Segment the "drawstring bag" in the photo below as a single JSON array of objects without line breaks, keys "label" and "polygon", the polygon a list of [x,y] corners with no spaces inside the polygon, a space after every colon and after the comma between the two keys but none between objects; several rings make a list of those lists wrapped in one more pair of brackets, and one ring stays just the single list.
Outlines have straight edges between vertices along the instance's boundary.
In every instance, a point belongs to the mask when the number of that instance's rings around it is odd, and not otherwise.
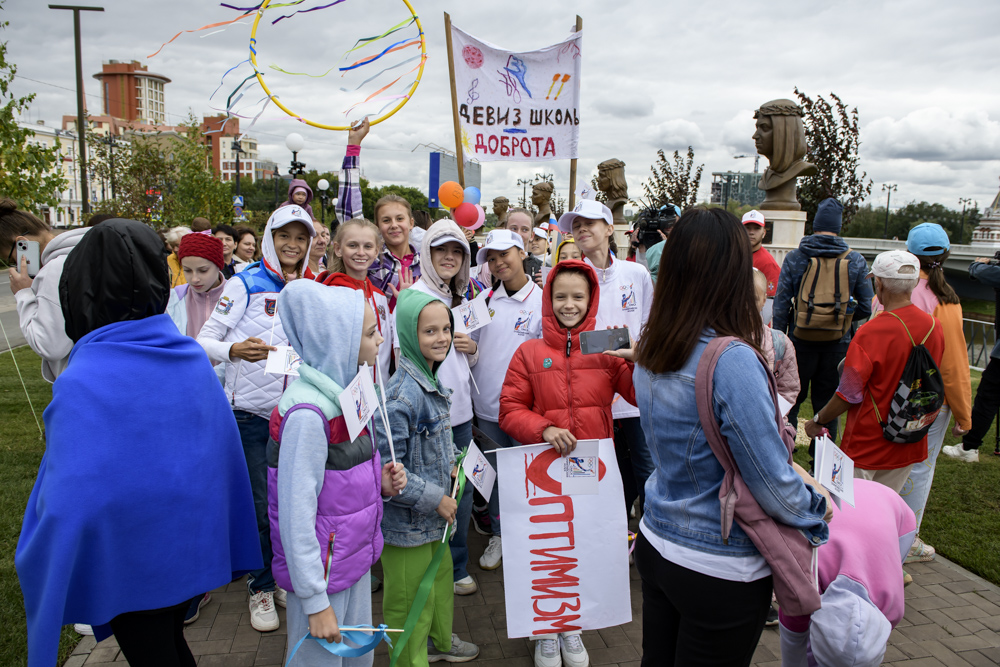
[{"label": "drawstring bag", "polygon": [[[726,473],[719,492],[723,538],[727,541],[734,518],[748,536],[771,568],[775,596],[784,613],[796,616],[809,615],[821,607],[815,549],[820,540],[817,536],[812,543],[799,529],[778,522],[764,512],[743,480],[727,441],[716,420],[713,405],[714,388],[713,381],[715,368],[722,353],[728,344],[739,339],[732,337],[718,337],[710,341],[699,362],[695,382],[696,401],[700,421],[708,443]],[[773,417],[782,440],[788,450],[788,462],[791,463],[796,429],[786,424],[778,408],[776,384],[773,374],[767,370],[768,384],[775,408]],[[767,369],[767,362],[757,353],[759,361]]]}]

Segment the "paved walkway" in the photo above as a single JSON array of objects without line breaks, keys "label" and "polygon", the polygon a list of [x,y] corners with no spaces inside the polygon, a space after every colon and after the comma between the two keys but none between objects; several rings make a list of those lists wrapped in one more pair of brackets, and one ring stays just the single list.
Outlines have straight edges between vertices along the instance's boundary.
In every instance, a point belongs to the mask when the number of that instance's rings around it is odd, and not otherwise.
[{"label": "paved walkway", "polygon": [[[915,580],[906,590],[906,616],[892,633],[884,664],[903,667],[986,667],[1000,664],[1000,588],[943,559],[934,562],[905,566]],[[245,585],[241,580],[212,592],[212,602],[202,609],[200,618],[185,631],[199,667],[276,667],[284,664],[286,640],[283,610],[279,609],[283,626],[274,633],[262,634],[253,630],[249,624]],[[501,568],[492,572],[481,571],[474,562],[469,569],[481,587],[476,595],[456,598],[454,631],[479,645],[482,653],[473,664],[482,667],[533,667],[532,646],[527,639],[507,639]],[[594,666],[638,667],[641,654],[641,591],[637,571],[632,567],[631,578],[633,621],[624,626],[583,633]],[[84,638],[64,667],[71,667],[125,661],[113,637],[95,646],[93,637]],[[778,628],[766,628],[754,657],[754,665],[761,667],[781,667]],[[471,553],[478,555],[485,549],[486,539],[473,532],[470,536]],[[384,644],[376,650],[375,667],[388,667],[388,655]],[[380,622],[381,592],[373,596],[374,622]]]}]

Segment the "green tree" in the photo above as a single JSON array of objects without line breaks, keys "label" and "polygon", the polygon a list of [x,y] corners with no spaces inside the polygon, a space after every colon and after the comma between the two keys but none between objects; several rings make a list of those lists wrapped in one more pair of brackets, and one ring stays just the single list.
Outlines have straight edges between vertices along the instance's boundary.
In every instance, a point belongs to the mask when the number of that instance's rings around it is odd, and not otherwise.
[{"label": "green tree", "polygon": [[917,225],[924,222],[932,222],[940,225],[944,228],[953,244],[966,244],[970,242],[972,232],[978,224],[980,215],[976,209],[966,210],[963,229],[963,211],[950,209],[940,204],[933,204],[925,202],[910,202],[896,211],[890,213],[886,227],[886,210],[884,206],[874,208],[869,204],[860,207],[852,221],[848,235],[853,237],[882,239],[887,227],[887,238],[905,240],[910,230]]},{"label": "green tree", "polygon": [[857,108],[849,109],[837,95],[830,92],[832,104],[820,95],[814,100],[796,88],[795,93],[805,113],[803,120],[809,149],[806,160],[816,165],[819,171],[816,175],[800,179],[798,185],[798,197],[807,213],[807,221],[810,227],[820,201],[832,197],[838,199],[844,206],[843,217],[845,231],[863,201],[871,194],[872,182],[859,167],[860,126]]},{"label": "green tree", "polygon": [[110,155],[110,147],[100,141],[97,134],[91,131],[88,145],[94,146],[94,156],[91,162],[95,177],[109,181],[113,170],[115,177],[115,197],[106,199],[96,205],[94,213],[105,213],[158,226],[164,223],[164,194],[171,179],[171,165],[167,155],[163,150],[163,140],[159,133],[152,135],[134,134],[116,142],[113,160]]},{"label": "green tree", "polygon": [[704,163],[694,170],[694,149],[689,146],[685,159],[675,150],[670,162],[662,149],[657,151],[658,159],[651,167],[651,176],[643,186],[647,206],[657,206],[667,203],[677,204],[682,210],[696,204]]},{"label": "green tree", "polygon": [[[43,205],[56,206],[60,198],[60,191],[65,188],[66,182],[61,173],[58,140],[54,147],[47,148],[30,142],[35,133],[29,129],[18,126],[17,121],[35,98],[35,94],[15,98],[9,88],[18,70],[15,64],[7,61],[7,41],[0,42],[0,195],[14,199],[25,209],[39,211]],[[0,22],[0,28],[6,28],[10,22]],[[0,0],[0,10],[4,1]]]},{"label": "green tree", "polygon": [[374,221],[374,206],[378,199],[389,194],[394,194],[402,197],[409,202],[413,210],[428,210],[428,204],[427,197],[419,189],[411,187],[398,185],[389,185],[373,188],[369,187],[367,181],[362,180],[363,213],[366,218]]},{"label": "green tree", "polygon": [[185,125],[182,136],[170,140],[170,165],[168,180],[168,196],[164,201],[164,215],[173,224],[187,225],[194,217],[205,217],[215,226],[219,224],[231,224],[233,217],[232,197],[234,190],[229,183],[221,181],[209,165],[209,148],[199,141],[200,129],[197,119],[191,116]]}]

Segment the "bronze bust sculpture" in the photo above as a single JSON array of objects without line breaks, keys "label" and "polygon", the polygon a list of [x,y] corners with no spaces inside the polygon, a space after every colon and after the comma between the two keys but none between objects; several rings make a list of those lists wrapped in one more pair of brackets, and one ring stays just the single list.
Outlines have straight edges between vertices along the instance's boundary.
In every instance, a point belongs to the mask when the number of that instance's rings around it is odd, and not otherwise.
[{"label": "bronze bust sculpture", "polygon": [[506,224],[509,208],[509,199],[503,196],[494,198],[493,203],[493,211],[497,218],[497,226],[502,227]]},{"label": "bronze bust sculpture", "polygon": [[816,166],[804,160],[808,150],[802,118],[803,112],[802,108],[789,99],[777,99],[764,104],[755,112],[756,130],[753,136],[758,154],[768,157],[769,165],[757,186],[766,192],[765,199],[759,208],[766,210],[800,211],[801,207],[796,197],[796,178],[817,174]]},{"label": "bronze bust sculpture", "polygon": [[532,205],[536,207],[538,211],[534,218],[534,223],[536,226],[542,223],[548,223],[552,215],[550,200],[554,190],[553,182],[543,181],[534,185],[532,189]]},{"label": "bronze bust sculpture", "polygon": [[627,184],[624,173],[625,163],[617,159],[610,159],[598,164],[597,188],[607,197],[605,203],[612,212],[613,222],[617,224],[627,224],[624,215],[624,206],[628,201]]}]

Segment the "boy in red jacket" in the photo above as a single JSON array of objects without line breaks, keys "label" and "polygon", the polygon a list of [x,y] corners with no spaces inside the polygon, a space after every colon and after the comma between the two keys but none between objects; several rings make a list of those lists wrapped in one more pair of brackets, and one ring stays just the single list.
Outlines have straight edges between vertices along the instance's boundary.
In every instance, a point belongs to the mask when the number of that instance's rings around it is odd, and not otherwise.
[{"label": "boy in red jacket", "polygon": [[[632,364],[620,358],[602,354],[582,355],[578,334],[595,329],[600,292],[596,274],[588,264],[577,260],[565,260],[553,267],[543,292],[542,307],[543,338],[525,341],[516,351],[509,365],[501,392],[499,415],[500,428],[517,442],[528,443],[548,442],[564,456],[572,451],[578,439],[613,439],[612,403],[616,392],[632,404],[635,400],[632,379]],[[536,637],[535,667],[576,667],[588,664],[589,658],[577,631]]]}]

